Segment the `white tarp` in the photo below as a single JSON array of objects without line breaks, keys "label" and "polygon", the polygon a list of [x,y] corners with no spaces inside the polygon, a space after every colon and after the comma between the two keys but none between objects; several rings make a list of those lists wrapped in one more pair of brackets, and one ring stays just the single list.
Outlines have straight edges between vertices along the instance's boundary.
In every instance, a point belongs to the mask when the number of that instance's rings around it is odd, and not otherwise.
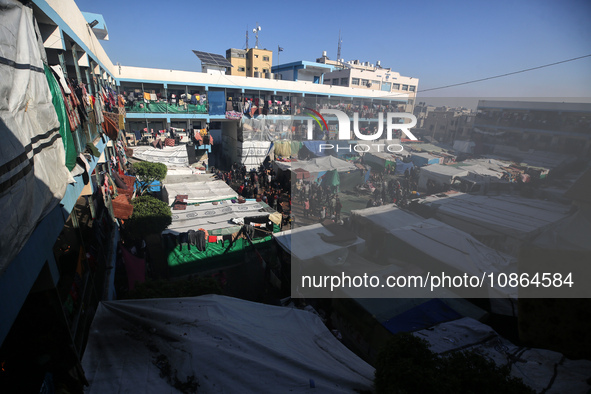
[{"label": "white tarp", "polygon": [[419,190],[427,190],[427,181],[432,180],[439,185],[451,185],[455,177],[465,176],[468,175],[469,171],[463,168],[457,168],[452,166],[437,164],[433,164],[421,168],[419,176],[418,186]]},{"label": "white tarp", "polygon": [[431,203],[433,207],[437,209],[436,218],[461,230],[477,236],[503,236],[516,238],[522,241],[529,239],[550,225],[566,217],[570,209],[570,206],[552,202],[508,195],[496,196],[483,196],[458,193]]},{"label": "white tarp", "polygon": [[359,225],[369,222],[374,226],[376,226],[387,232],[403,227],[422,222],[425,219],[418,215],[398,208],[396,206],[384,205],[385,206],[374,207],[358,210],[351,210],[351,221],[355,229],[358,230]]},{"label": "white tarp", "polygon": [[209,203],[205,203],[197,205],[188,205],[185,210],[172,210],[172,222],[163,233],[170,233],[177,234],[202,228],[206,230],[222,229],[236,226],[236,224],[231,222],[232,219],[237,218],[261,216],[268,216],[269,212],[262,211],[269,206],[265,204],[254,201],[247,201],[243,204],[233,203],[227,200],[221,201],[216,205]]},{"label": "white tarp", "polygon": [[193,204],[220,200],[237,198],[238,196],[234,190],[224,182],[219,180],[209,181],[185,183],[164,184],[163,189],[163,198],[168,201],[169,206],[173,204],[177,195],[188,195],[187,204]]},{"label": "white tarp", "polygon": [[512,377],[521,378],[525,384],[533,388],[536,392],[553,393],[586,393],[589,389],[588,379],[591,368],[591,361],[585,360],[573,360],[567,359],[560,353],[543,349],[528,348],[514,345],[506,339],[502,337],[490,327],[470,318],[464,318],[458,320],[442,323],[434,327],[416,332],[414,335],[429,342],[431,350],[438,354],[460,351],[474,351],[493,361],[499,366],[509,365]]},{"label": "white tarp", "polygon": [[181,167],[189,167],[189,160],[185,144],[172,147],[166,146],[161,149],[148,146],[138,146],[133,148],[133,157],[140,160],[164,164],[168,167],[176,166]]},{"label": "white tarp", "polygon": [[323,234],[327,236],[332,236],[334,235],[321,224],[317,223],[309,226],[302,227],[273,234],[273,236],[283,249],[299,260],[304,261],[343,250],[347,247],[360,246],[366,242],[363,239],[359,238],[345,246],[338,245],[326,242],[322,240],[319,234]]},{"label": "white tarp", "polygon": [[358,169],[352,164],[346,161],[330,156],[313,158],[312,160],[303,160],[295,162],[274,162],[281,170],[289,170],[302,169],[312,174],[317,174],[321,172],[325,172],[335,170],[338,172],[354,171]]},{"label": "white tarp", "polygon": [[4,271],[28,240],[38,222],[58,204],[65,194],[70,174],[65,165],[65,151],[59,131],[59,123],[44,70],[45,51],[37,40],[32,9],[15,0],[0,0],[0,60],[0,99],[0,135],[2,139],[0,146],[0,221],[2,228],[0,235],[0,272]]},{"label": "white tarp", "polygon": [[82,363],[90,385],[85,391],[89,393],[169,393],[178,392],[171,386],[176,376],[180,382],[187,383],[192,376],[199,386],[194,392],[213,393],[347,393],[371,391],[375,370],[339,342],[315,314],[303,310],[265,305],[222,296],[209,295],[191,298],[157,299],[104,302],[100,304],[91,327],[88,342]]}]

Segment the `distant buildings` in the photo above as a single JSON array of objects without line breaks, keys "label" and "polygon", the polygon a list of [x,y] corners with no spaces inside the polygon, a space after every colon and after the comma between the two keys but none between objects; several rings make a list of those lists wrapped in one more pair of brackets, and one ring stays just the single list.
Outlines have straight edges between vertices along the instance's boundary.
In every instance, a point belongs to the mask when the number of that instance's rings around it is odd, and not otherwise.
[{"label": "distant buildings", "polygon": [[414,114],[417,118],[417,128],[424,138],[428,140],[433,140],[445,143],[452,144],[454,140],[462,140],[469,139],[471,134],[476,112],[464,108],[436,107],[427,105],[424,103],[419,103],[414,109]]},{"label": "distant buildings", "polygon": [[582,156],[588,156],[591,152],[591,104],[583,103],[512,101],[480,100],[477,109],[478,113],[475,120],[473,140],[483,146],[484,151],[495,145],[507,145],[516,147],[523,150],[532,149]]}]

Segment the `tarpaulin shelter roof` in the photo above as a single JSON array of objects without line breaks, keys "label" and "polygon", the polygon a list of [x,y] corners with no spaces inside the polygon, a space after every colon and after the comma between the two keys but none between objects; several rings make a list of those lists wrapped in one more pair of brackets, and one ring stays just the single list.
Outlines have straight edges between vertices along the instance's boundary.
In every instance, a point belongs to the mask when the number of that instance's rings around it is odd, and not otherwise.
[{"label": "tarpaulin shelter roof", "polygon": [[351,218],[354,223],[360,220],[365,220],[369,221],[374,225],[379,227],[386,231],[394,230],[401,227],[405,227],[417,223],[421,222],[425,219],[418,215],[398,208],[396,206],[384,205],[385,206],[374,207],[358,210],[351,210]]},{"label": "tarpaulin shelter roof", "polygon": [[320,172],[324,172],[334,170],[341,172],[353,171],[357,169],[354,165],[348,162],[332,156],[327,156],[323,157],[319,157],[311,160],[292,162],[275,162],[278,167],[282,170],[302,169],[309,172],[309,173],[316,174]]},{"label": "tarpaulin shelter roof", "polygon": [[191,298],[153,299],[103,302],[99,305],[91,327],[88,343],[82,363],[89,383],[88,393],[138,392],[147,393],[163,393],[176,392],[173,386],[175,378],[197,390],[208,393],[281,392],[310,392],[337,393],[371,391],[373,383],[374,369],[339,342],[316,315],[307,311],[267,305],[216,295],[209,295]]},{"label": "tarpaulin shelter roof", "polygon": [[437,218],[455,227],[473,234],[491,234],[511,236],[523,240],[561,219],[565,218],[568,214],[570,207],[562,204],[510,195],[494,196],[485,196],[457,193],[446,198],[442,198],[428,204],[435,208]]},{"label": "tarpaulin shelter roof", "polygon": [[[301,227],[276,233],[272,235],[283,249],[297,259],[304,261],[340,250],[345,247],[323,241],[319,234],[330,236],[334,235],[320,223],[308,226]],[[361,245],[365,243],[364,239],[358,238],[346,247]]]},{"label": "tarpaulin shelter roof", "polygon": [[204,203],[197,205],[189,205],[183,210],[172,210],[172,222],[163,233],[171,233],[176,234],[198,229],[202,228],[206,230],[222,229],[237,226],[237,224],[231,222],[232,219],[237,218],[263,216],[268,216],[270,208],[263,202],[250,201],[240,204],[227,201],[221,201],[216,205],[209,203]]},{"label": "tarpaulin shelter roof", "polygon": [[172,166],[189,166],[189,160],[185,144],[172,147],[166,146],[161,149],[148,146],[138,146],[133,148],[133,157],[140,160],[165,164],[167,167]]},{"label": "tarpaulin shelter roof", "polygon": [[218,180],[208,181],[181,183],[165,184],[163,188],[163,198],[168,201],[169,206],[173,204],[177,195],[188,195],[187,204],[191,204],[216,201],[220,200],[233,199],[238,197],[237,193],[229,186],[225,182]]}]

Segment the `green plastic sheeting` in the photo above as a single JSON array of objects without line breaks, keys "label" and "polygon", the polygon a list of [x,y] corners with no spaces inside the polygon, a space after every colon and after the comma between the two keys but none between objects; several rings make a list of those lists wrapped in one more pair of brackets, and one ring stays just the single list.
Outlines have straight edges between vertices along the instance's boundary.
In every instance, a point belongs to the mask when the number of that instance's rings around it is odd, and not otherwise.
[{"label": "green plastic sheeting", "polygon": [[[214,243],[206,242],[206,250],[202,252],[195,247],[184,244],[176,247],[170,251],[167,259],[170,275],[175,277],[218,269],[243,262],[246,252],[254,253],[250,244],[245,238],[235,240],[231,247],[229,241]],[[270,235],[265,237],[253,240],[253,244],[257,245],[266,243],[272,241],[272,236]]]},{"label": "green plastic sheeting", "polygon": [[328,172],[323,176],[323,180],[322,185],[325,186],[339,186],[340,184],[340,180],[339,173],[335,170],[333,170]]},{"label": "green plastic sheeting", "polygon": [[197,105],[187,104],[187,109],[183,106],[174,105],[163,102],[155,103],[149,103],[137,102],[132,105],[126,106],[126,112],[133,113],[180,113],[207,114],[207,105]]},{"label": "green plastic sheeting", "polygon": [[66,157],[65,164],[68,170],[71,171],[76,165],[77,152],[72,135],[60,86],[59,86],[57,81],[49,69],[47,65],[44,65],[44,70],[52,96],[52,102],[57,114],[60,125],[59,133],[61,135]]}]

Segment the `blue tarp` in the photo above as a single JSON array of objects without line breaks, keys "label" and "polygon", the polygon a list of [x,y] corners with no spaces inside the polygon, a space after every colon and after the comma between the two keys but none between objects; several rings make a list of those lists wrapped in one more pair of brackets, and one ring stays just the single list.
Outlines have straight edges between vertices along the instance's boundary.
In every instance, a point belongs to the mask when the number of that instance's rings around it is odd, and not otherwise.
[{"label": "blue tarp", "polygon": [[209,91],[207,95],[208,102],[209,106],[209,115],[225,115],[226,111],[226,103],[225,92],[221,91]]},{"label": "blue tarp", "polygon": [[397,175],[404,174],[407,169],[410,171],[410,169],[414,167],[414,163],[413,162],[407,163],[405,163],[400,160],[396,160],[396,168],[395,172]]},{"label": "blue tarp", "polygon": [[396,316],[381,324],[393,333],[404,332],[412,332],[433,326],[439,323],[450,321],[463,317],[439,299],[432,299]]},{"label": "blue tarp", "polygon": [[323,144],[327,144],[327,142],[325,141],[302,141],[303,145],[311,152],[315,155],[319,157],[325,156],[326,154],[326,150],[320,151],[320,145]]}]

